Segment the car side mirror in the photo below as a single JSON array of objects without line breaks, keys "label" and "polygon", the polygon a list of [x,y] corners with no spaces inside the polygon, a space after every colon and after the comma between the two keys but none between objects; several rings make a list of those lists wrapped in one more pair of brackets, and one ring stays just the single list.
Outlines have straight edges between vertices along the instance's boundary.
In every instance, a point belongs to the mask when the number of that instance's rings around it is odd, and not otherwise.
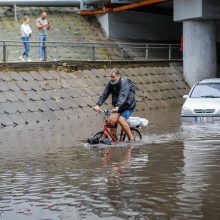
[{"label": "car side mirror", "polygon": [[186,99],[188,98],[188,95],[183,95],[183,98]]}]

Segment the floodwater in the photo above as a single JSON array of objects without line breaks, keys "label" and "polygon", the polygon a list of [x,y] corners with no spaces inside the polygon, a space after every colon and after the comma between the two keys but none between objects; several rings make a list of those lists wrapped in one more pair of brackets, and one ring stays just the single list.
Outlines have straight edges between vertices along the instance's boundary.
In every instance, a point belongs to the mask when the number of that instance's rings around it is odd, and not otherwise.
[{"label": "floodwater", "polygon": [[142,131],[143,139],[142,143],[132,144],[125,143],[120,145],[91,147],[84,143],[89,134],[97,130],[100,125],[97,117],[89,118],[84,117],[77,121],[67,121],[54,124],[36,125],[2,129],[0,133],[0,220],[56,220],[63,219],[67,220],[82,219],[94,220],[99,219],[114,220],[123,219],[138,220],[165,219],[220,219],[220,135],[218,123],[204,122],[185,124],[181,123],[178,109],[170,110],[166,110],[142,113],[150,122],[149,126]]}]

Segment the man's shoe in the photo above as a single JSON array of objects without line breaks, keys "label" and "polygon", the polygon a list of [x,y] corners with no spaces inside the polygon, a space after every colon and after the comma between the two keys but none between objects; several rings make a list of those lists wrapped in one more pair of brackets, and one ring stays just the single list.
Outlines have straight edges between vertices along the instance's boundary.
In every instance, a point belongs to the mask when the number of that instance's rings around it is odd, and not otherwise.
[{"label": "man's shoe", "polygon": [[18,58],[22,61],[26,61],[23,56],[21,56]]},{"label": "man's shoe", "polygon": [[131,140],[129,140],[129,143],[135,143],[135,139]]},{"label": "man's shoe", "polygon": [[30,62],[34,61],[33,60],[29,58],[25,61]]}]

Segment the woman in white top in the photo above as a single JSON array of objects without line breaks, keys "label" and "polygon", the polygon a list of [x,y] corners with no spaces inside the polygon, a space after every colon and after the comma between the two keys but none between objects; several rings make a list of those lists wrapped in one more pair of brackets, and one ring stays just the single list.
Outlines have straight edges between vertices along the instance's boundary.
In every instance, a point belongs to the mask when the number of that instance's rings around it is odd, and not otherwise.
[{"label": "woman in white top", "polygon": [[30,21],[28,16],[24,16],[24,21],[22,25],[21,26],[21,33],[22,39],[24,46],[24,50],[23,55],[19,57],[22,61],[31,61],[33,60],[29,59],[29,40],[31,36],[32,31],[29,25],[29,23]]}]

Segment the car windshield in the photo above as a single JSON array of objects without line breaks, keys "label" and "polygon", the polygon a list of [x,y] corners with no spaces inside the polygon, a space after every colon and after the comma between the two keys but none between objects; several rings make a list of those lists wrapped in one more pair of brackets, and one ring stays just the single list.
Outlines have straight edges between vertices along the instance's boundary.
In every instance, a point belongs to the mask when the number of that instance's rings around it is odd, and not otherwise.
[{"label": "car windshield", "polygon": [[220,98],[220,83],[206,83],[204,84],[197,84],[194,88],[190,96],[192,98]]}]

